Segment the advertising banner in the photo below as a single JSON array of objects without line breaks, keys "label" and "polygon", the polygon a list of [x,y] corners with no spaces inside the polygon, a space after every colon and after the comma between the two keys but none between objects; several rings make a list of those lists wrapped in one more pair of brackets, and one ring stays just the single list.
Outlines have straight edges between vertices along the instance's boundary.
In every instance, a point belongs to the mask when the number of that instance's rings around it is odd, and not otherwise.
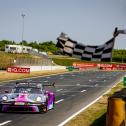
[{"label": "advertising banner", "polygon": [[84,63],[78,62],[74,62],[73,65],[73,67],[78,68],[92,68],[97,67],[97,64],[95,63]]},{"label": "advertising banner", "polygon": [[30,68],[27,68],[23,67],[25,68],[21,67],[8,67],[7,70],[7,72],[14,73],[24,73],[29,74],[30,72]]},{"label": "advertising banner", "polygon": [[97,68],[103,70],[126,70],[126,64],[108,64],[94,63],[90,63],[78,62],[74,62],[73,65],[74,68],[84,69],[88,68],[86,69],[93,68]]}]

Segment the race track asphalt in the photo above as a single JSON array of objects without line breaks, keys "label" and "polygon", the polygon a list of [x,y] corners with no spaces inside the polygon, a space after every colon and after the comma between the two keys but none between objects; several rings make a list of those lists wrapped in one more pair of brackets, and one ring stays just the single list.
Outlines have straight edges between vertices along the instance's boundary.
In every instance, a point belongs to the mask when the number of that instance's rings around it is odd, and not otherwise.
[{"label": "race track asphalt", "polygon": [[[56,95],[55,108],[51,110],[44,114],[36,113],[38,114],[30,113],[0,113],[0,126],[4,125],[5,126],[56,126],[58,125],[72,115],[89,104],[97,98],[99,97],[107,91],[121,79],[126,73],[117,71],[116,72],[95,71],[86,71],[84,72],[74,72],[63,74],[34,78],[30,79],[26,79],[23,81],[41,81],[44,83],[51,82],[55,82],[55,88],[51,87],[53,88],[48,87],[48,90],[50,90],[54,91]],[[1,83],[0,88],[0,92],[2,92],[7,89],[10,89],[15,83],[15,81],[13,81],[9,82]]]}]

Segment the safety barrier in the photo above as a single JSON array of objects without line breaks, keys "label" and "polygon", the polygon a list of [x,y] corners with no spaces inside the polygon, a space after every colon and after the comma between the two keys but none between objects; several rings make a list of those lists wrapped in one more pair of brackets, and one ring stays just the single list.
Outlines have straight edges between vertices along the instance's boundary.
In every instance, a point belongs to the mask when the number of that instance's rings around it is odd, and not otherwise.
[{"label": "safety barrier", "polygon": [[110,97],[109,97],[108,101],[108,105],[106,119],[106,126],[126,126],[126,89],[122,89],[121,91],[116,92]]},{"label": "safety barrier", "polygon": [[22,67],[29,67],[30,69],[30,71],[39,71],[52,70],[59,70],[66,69],[66,67],[64,66],[19,66]]}]

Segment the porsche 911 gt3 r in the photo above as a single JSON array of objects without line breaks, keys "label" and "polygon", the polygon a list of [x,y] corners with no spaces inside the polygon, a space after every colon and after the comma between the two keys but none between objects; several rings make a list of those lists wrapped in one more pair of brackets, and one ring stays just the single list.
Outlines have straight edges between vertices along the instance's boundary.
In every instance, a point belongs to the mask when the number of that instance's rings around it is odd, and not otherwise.
[{"label": "porsche 911 gt3 r", "polygon": [[44,90],[43,86],[50,86],[55,84],[42,85],[44,84],[36,83],[27,83],[22,82],[24,83],[17,83],[13,89],[12,89],[11,93],[8,93],[6,90],[5,93],[0,95],[0,110],[3,112],[47,112],[49,110],[54,108],[54,105],[55,97],[54,93],[50,91]]}]

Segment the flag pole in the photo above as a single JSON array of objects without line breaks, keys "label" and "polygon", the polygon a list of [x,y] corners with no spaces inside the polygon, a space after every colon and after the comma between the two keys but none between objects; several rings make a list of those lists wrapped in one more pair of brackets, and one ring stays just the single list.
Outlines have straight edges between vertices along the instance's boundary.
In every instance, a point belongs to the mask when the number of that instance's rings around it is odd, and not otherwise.
[{"label": "flag pole", "polygon": [[112,63],[113,49],[115,44],[115,38],[116,38],[115,34],[117,33],[118,29],[117,27],[116,27],[113,34],[113,38],[112,38],[114,42],[113,43],[111,56],[111,61],[110,62]]}]

